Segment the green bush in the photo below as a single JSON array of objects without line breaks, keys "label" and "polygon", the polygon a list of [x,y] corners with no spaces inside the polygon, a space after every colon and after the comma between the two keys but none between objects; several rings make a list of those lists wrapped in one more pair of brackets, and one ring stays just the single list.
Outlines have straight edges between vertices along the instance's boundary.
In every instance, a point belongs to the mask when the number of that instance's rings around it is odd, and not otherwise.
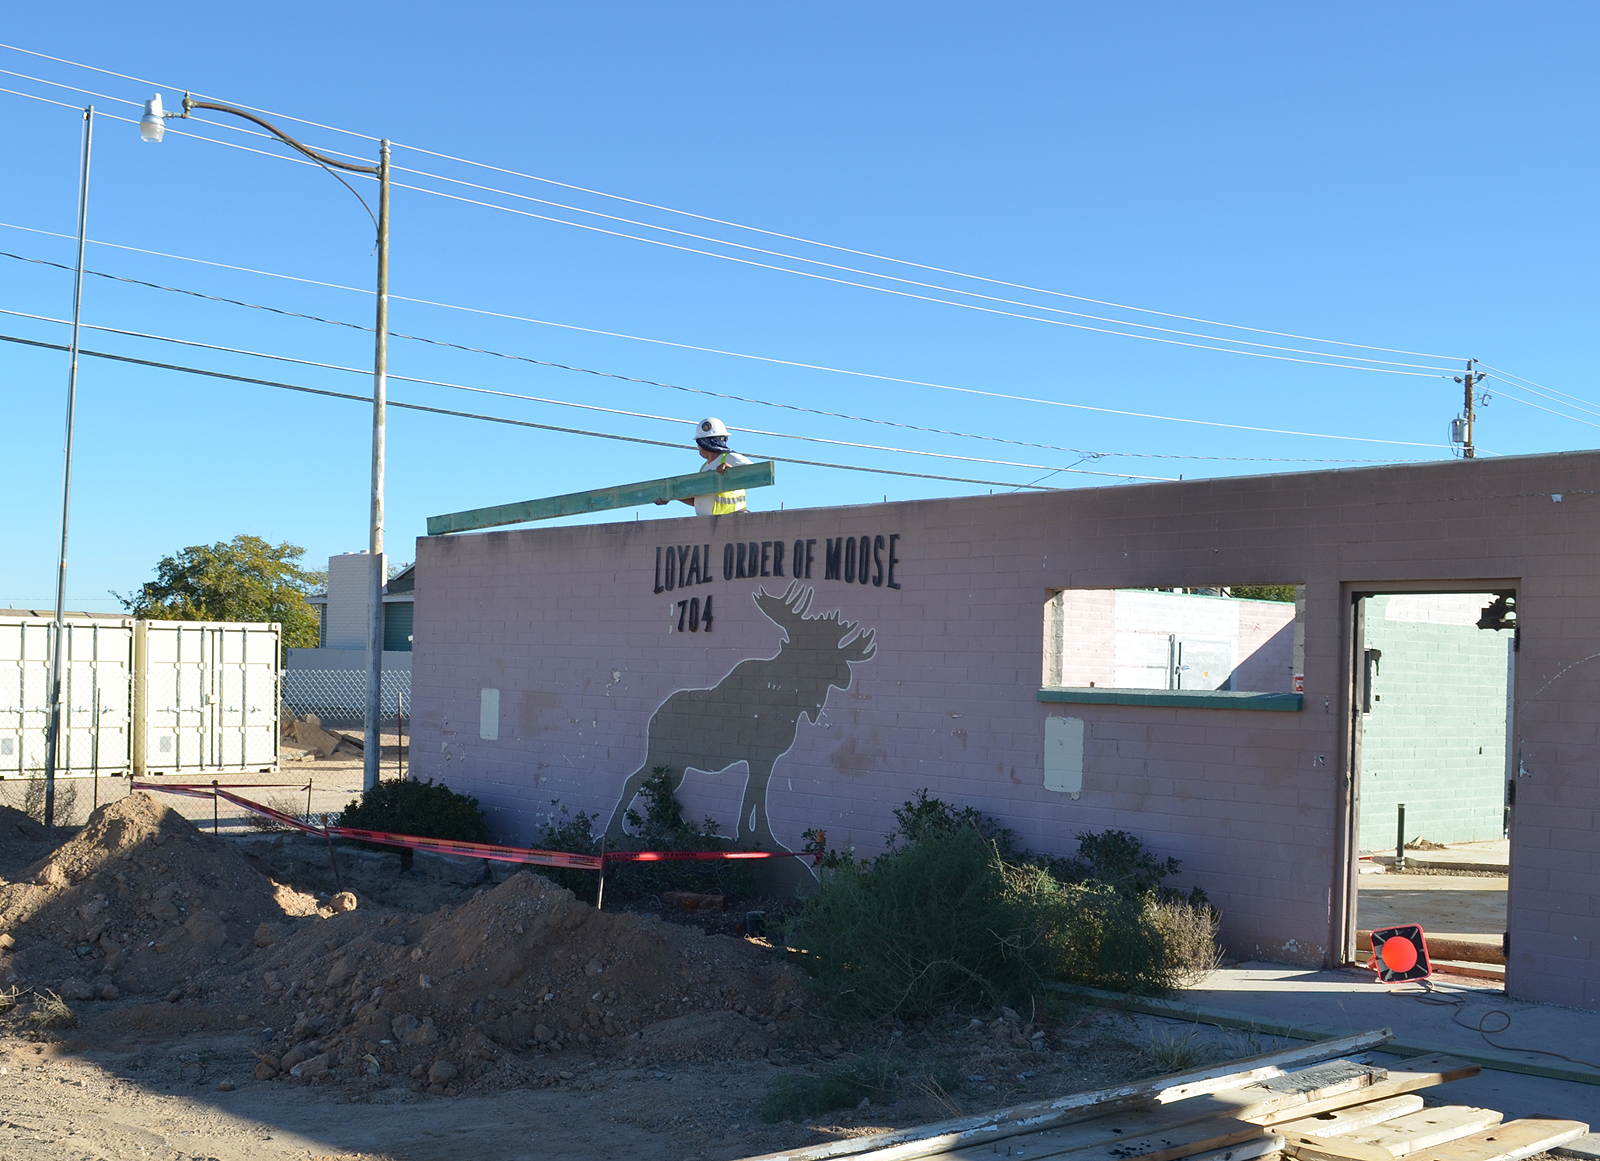
[{"label": "green bush", "polygon": [[[436,784],[431,780],[394,779],[381,781],[358,800],[352,800],[339,815],[338,826],[465,842],[487,842],[490,835],[477,798],[454,792],[443,784]],[[414,851],[408,848],[400,848],[401,870],[410,870]],[[384,844],[363,844],[381,848]]]},{"label": "green bush", "polygon": [[[643,815],[630,807],[624,817],[632,832],[619,849],[647,851],[724,851],[732,846],[729,840],[720,836],[720,824],[708,816],[697,825],[686,820],[674,794],[670,770],[663,766],[654,768],[640,789],[646,809]],[[755,877],[748,862],[720,860],[689,860],[640,863],[622,862],[607,871],[607,895],[615,889],[623,900],[643,899],[667,891],[685,891],[743,896],[752,891]]]},{"label": "green bush", "polygon": [[[558,800],[551,800],[552,811],[541,829],[536,845],[540,849],[592,856],[600,854],[600,836],[595,833],[595,825],[599,820],[599,814],[579,811],[572,815]],[[599,877],[592,871],[545,867],[537,867],[535,872],[572,891],[578,898],[594,902]]]},{"label": "green bush", "polygon": [[1009,831],[971,808],[957,810],[923,793],[896,811],[897,827],[884,854],[867,864],[841,859],[790,928],[788,942],[804,949],[804,960],[829,1012],[842,1017],[924,1016],[947,1009],[1022,1003],[1049,980],[1148,993],[1178,986],[1214,965],[1216,916],[1205,904],[1163,895],[1147,884],[1176,869],[1176,861],[1156,862],[1131,835],[1087,842],[1087,858],[1104,857],[1113,883],[1086,878],[1064,883],[1045,860],[1016,849]]}]

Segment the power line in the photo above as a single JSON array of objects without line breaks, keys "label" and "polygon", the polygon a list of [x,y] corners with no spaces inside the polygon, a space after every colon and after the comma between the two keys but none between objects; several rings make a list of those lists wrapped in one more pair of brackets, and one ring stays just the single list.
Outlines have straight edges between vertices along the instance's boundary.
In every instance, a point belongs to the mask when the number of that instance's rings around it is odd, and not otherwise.
[{"label": "power line", "polygon": [[[392,182],[394,187],[542,221],[758,268],[915,300],[1090,332],[1138,339],[1190,348],[1298,363],[1424,377],[1448,377],[1452,371],[1434,367],[1406,370],[1400,368],[1424,368],[1424,365],[1313,351],[1180,330],[1143,323],[1115,319],[968,291],[860,269],[687,232],[532,197],[422,171],[407,170],[440,180],[449,181],[578,213],[589,214],[641,228],[662,231],[718,245],[746,250],[793,261],[813,264],[870,278],[875,278],[1020,307],[1026,310],[1040,310],[1103,322],[1111,325],[1102,327],[969,303],[842,278],[674,243],[515,208],[401,182]],[[227,147],[305,165],[313,162],[201,135],[174,130],[174,134],[204,140]],[[1137,327],[1169,334],[1212,339],[1213,343],[1190,342],[1154,334],[1136,334],[1116,327]],[[193,118],[199,123],[232,129],[271,140],[271,135],[201,118]],[[1298,358],[1269,351],[1290,351],[1305,355],[1322,355],[1326,358]],[[1262,350],[1242,350],[1240,346],[1267,348]],[[130,119],[102,114],[131,124]],[[1215,342],[1231,343],[1235,346],[1216,346]],[[16,94],[44,100],[31,94]],[[74,86],[58,85],[73,90]]]},{"label": "power line", "polygon": [[[1192,338],[1206,338],[1248,347],[1305,354],[1325,355],[1330,358],[1353,360],[1352,366],[1365,362],[1400,367],[1417,368],[1426,366],[1427,370],[1445,373],[1445,368],[1317,351],[1188,331],[1096,315],[991,295],[862,269],[765,248],[730,241],[712,236],[685,231],[518,193],[425,171],[396,166],[397,170],[577,213],[585,214],[636,227],[660,231],[708,243],[820,266],[865,277],[883,279],[926,289],[978,298],[997,303],[1076,317],[1118,326],[1137,327]],[[427,190],[421,187],[401,185],[400,188],[446,196],[440,191]],[[545,218],[550,221],[561,222],[561,218]],[[714,257],[726,258],[726,255],[710,254]],[[473,204],[491,205],[474,200]],[[495,207],[512,212],[508,207]],[[579,223],[566,223],[581,228]],[[1131,334],[1126,337],[1146,337]],[[697,249],[693,253],[707,253]],[[653,239],[635,239],[648,242]],[[800,275],[805,272],[789,271]],[[853,287],[861,284],[850,282]],[[949,303],[960,306],[967,304]]]},{"label": "power line", "polygon": [[1304,341],[1458,362],[1464,361],[1461,357],[1349,342],[1224,322],[1125,304],[997,279],[829,243],[701,214],[455,156],[414,145],[396,142],[396,147],[467,165],[642,207],[830,250],[1030,292],[1044,294],[1105,307],[1136,312],[1209,326],[1216,326]]},{"label": "power line", "polygon": [[[1600,406],[1580,397],[1566,393],[1489,365],[1480,360],[1476,360],[1478,365],[1492,372],[1511,387],[1526,383],[1524,390],[1537,389],[1533,393],[1549,392],[1546,398],[1560,397],[1582,406],[1586,409],[1594,409]],[[1512,384],[1511,380],[1518,381]]]},{"label": "power line", "polygon": [[[1161,311],[998,279],[843,246],[692,212],[595,189],[455,156],[413,145],[401,145],[407,149],[453,162],[612,200],[719,225],[834,251],[908,267],[1033,293],[1037,293],[1100,306],[1194,323],[1321,344],[1444,360],[1450,362],[1461,362],[1461,357],[1343,341],[1224,322],[1171,312]],[[6,48],[29,55],[119,78],[138,81],[142,84],[171,88],[149,80],[22,48],[18,46],[0,44],[0,48]],[[374,136],[247,105],[239,106],[256,112],[360,138],[367,141],[378,141]],[[484,189],[494,188],[405,167],[396,167],[405,171]],[[258,135],[255,131],[238,126],[206,120],[206,124],[218,125]],[[575,212],[596,213],[576,207],[562,206]],[[526,196],[503,190],[494,190],[512,197]],[[668,228],[633,222],[645,228],[662,229]],[[1121,325],[1142,326],[1146,325],[1124,320]],[[792,255],[784,255],[800,261],[816,261]],[[941,288],[953,293],[967,294],[971,292]],[[740,244],[718,239],[721,244],[736,246]],[[58,85],[58,82],[46,81],[42,83]],[[874,277],[893,277],[873,274]],[[344,154],[353,158],[358,155]]]},{"label": "power line", "polygon": [[[1135,458],[1223,462],[1322,463],[1355,464],[1394,463],[1393,459],[1213,456],[1177,453],[1121,452],[1099,451],[943,429],[729,394],[543,360],[391,331],[392,337],[556,369],[792,411],[914,431],[1075,454],[1088,459]],[[367,376],[368,369],[113,327],[84,323],[83,328],[112,334]],[[612,414],[678,423],[691,422],[684,419],[391,373],[388,378],[405,382],[455,389],[550,405],[571,407]],[[734,425],[733,430],[754,434],[913,454],[941,455],[937,453],[831,440]],[[2,308],[0,314],[69,326],[68,320]],[[292,316],[370,332],[374,328],[307,315]],[[1084,472],[1121,478],[1167,479],[1163,477],[1129,477],[1127,473]],[[167,289],[151,283],[129,280],[159,289]],[[47,265],[60,266],[35,259],[24,259]],[[1074,468],[1054,468],[1052,474]],[[976,459],[972,462],[1003,462]],[[0,256],[15,257],[2,251]]]},{"label": "power line", "polygon": [[[1375,438],[1292,431],[1127,411],[1032,397],[1000,393],[931,382],[779,359],[589,328],[474,308],[458,306],[403,296],[390,295],[394,298],[416,303],[518,321],[694,351],[736,357],[761,362],[948,391],[1094,412],[1272,434],[1290,435],[1400,446],[1435,448],[1443,445],[1412,441],[1386,440]],[[95,271],[85,271],[100,277],[239,306],[369,332],[371,328],[359,325],[203,293]],[[480,348],[460,347],[459,349],[568,370],[617,378],[640,383],[772,406],[791,407],[796,405],[772,404],[759,400],[667,384],[538,360],[525,356],[509,355]],[[38,264],[60,267],[59,264],[0,251],[0,255]],[[397,333],[397,337],[454,347],[459,345]],[[261,272],[254,272],[276,277],[290,277]],[[888,422],[863,418],[863,422]],[[164,255],[184,261],[183,256]],[[1317,461],[1295,460],[1289,462],[1313,462]],[[1081,449],[1067,449],[1075,452]]]},{"label": "power line", "polygon": [[661,240],[642,237],[586,223],[582,223],[399,182],[390,182],[395,187],[520,216],[665,248],[834,284],[853,287],[902,298],[951,306],[986,314],[1194,349],[1208,350],[1300,364],[1325,366],[1415,377],[1446,378],[1452,373],[1445,370],[1421,371],[1343,363],[1236,349],[1093,326],[969,303],[958,302],[890,287],[878,286],[810,271],[805,271]]},{"label": "power line", "polygon": [[[0,43],[0,48],[118,78],[133,81],[145,86],[160,89],[191,91],[182,86],[167,84],[107,69],[13,45]],[[379,138],[293,116],[285,113],[279,113],[232,101],[242,108],[266,115],[295,121],[299,123],[376,142]],[[202,96],[213,96],[212,94],[198,93]]]},{"label": "power line", "polygon": [[[312,395],[371,404],[371,397],[316,388],[80,348],[78,353],[83,356],[285,390]],[[387,406],[395,408],[568,434],[683,450],[682,443],[580,429],[389,400]],[[1007,482],[912,472],[902,470],[798,459],[790,457],[762,455],[764,459],[794,464],[901,477],[1011,488],[1021,487],[1041,491],[1060,490]],[[0,334],[0,341],[63,352],[70,349],[63,345]]]},{"label": "power line", "polygon": [[[859,449],[920,456],[995,466],[1019,467],[1034,470],[1048,470],[1053,474],[1065,471],[1112,478],[1166,481],[1168,477],[1145,476],[1122,472],[1095,471],[1070,467],[1058,467],[871,444],[736,426],[734,430],[756,435]],[[478,387],[450,382],[390,374],[390,379],[548,405],[560,406],[687,426],[694,422],[688,419]],[[106,333],[232,354],[243,355],[328,370],[367,375],[370,370],[341,365],[87,323],[86,328]],[[0,308],[0,314],[60,324],[66,320]],[[1084,458],[1099,458],[1098,453],[1082,452]]]}]

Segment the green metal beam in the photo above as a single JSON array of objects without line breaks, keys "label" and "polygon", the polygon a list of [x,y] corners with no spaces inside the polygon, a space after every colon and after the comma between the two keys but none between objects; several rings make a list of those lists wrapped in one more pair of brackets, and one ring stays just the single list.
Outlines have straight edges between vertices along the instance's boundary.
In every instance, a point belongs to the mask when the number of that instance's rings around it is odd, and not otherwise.
[{"label": "green metal beam", "polygon": [[702,472],[429,517],[427,523],[427,534],[433,536],[607,510],[766,486],[775,483],[774,465],[770,460],[727,468],[726,473]]},{"label": "green metal beam", "polygon": [[1117,688],[1046,687],[1039,690],[1038,701],[1049,703],[1139,705],[1149,706],[1299,712],[1303,707],[1303,695],[1295,693],[1266,693],[1214,690],[1152,690]]}]

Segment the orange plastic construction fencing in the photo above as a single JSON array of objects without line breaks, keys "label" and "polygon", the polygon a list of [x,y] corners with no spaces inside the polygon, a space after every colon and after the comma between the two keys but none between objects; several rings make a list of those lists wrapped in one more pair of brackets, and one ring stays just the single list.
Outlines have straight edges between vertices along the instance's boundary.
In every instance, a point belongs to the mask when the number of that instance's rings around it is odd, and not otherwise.
[{"label": "orange plastic construction fencing", "polygon": [[132,782],[132,789],[224,800],[290,828],[325,838],[344,838],[440,854],[568,869],[602,871],[608,864],[633,862],[767,859],[804,856],[804,852],[731,850],[725,851],[608,851],[594,855],[439,839],[330,825],[314,826],[294,816],[232,793],[220,784],[207,784]]}]

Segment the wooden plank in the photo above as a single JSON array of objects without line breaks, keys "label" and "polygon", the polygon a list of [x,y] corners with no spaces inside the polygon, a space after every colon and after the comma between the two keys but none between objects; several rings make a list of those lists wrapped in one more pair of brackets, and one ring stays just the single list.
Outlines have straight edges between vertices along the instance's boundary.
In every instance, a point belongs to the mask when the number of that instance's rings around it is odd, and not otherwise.
[{"label": "wooden plank", "polygon": [[[1071,1155],[1073,1161],[1082,1161],[1108,1151],[1115,1158],[1136,1156],[1126,1151],[1140,1139],[1182,1135],[1193,1146],[1192,1134],[1206,1132],[1209,1126],[1243,1120],[1241,1112],[1258,1113],[1340,1093],[1355,1101],[1374,1077],[1383,1075],[1382,1070],[1351,1071],[1343,1068],[1330,1070],[1314,1067],[1260,1084],[1255,1083],[1213,1094],[1202,1094],[1182,1100],[1098,1116],[1072,1124],[1062,1124],[1044,1131],[1029,1131],[1009,1139],[1007,1155],[1014,1161],[1035,1161],[1040,1158]],[[995,1141],[988,1139],[955,1150],[955,1156],[986,1156]],[[903,1155],[892,1150],[865,1154],[874,1161]]]},{"label": "wooden plank", "polygon": [[767,1154],[746,1161],[827,1161],[831,1158],[870,1155],[877,1161],[898,1161],[929,1156],[974,1142],[991,1142],[1024,1133],[1046,1130],[1123,1110],[1146,1107],[1159,1101],[1173,1100],[1236,1087],[1283,1074],[1284,1070],[1382,1046],[1392,1038],[1392,1031],[1383,1029],[1352,1036],[1323,1040],[1220,1065],[944,1121]]},{"label": "wooden plank", "polygon": [[649,504],[662,500],[690,499],[697,496],[769,486],[775,482],[774,464],[769,461],[729,467],[725,473],[701,472],[428,517],[427,534],[432,536]]},{"label": "wooden plank", "polygon": [[1191,1157],[1188,1161],[1277,1161],[1281,1158],[1284,1141],[1282,1137],[1276,1134],[1269,1134],[1251,1141]]},{"label": "wooden plank", "polygon": [[[1258,1125],[1227,1118],[1212,1118],[1174,1131],[1125,1140],[1086,1150],[1066,1150],[1034,1155],[1043,1158],[1069,1157],[1073,1161],[1178,1161],[1196,1154],[1215,1151],[1261,1139],[1266,1134]],[[943,1154],[953,1161],[990,1161],[993,1156],[993,1145],[981,1144]]]},{"label": "wooden plank", "polygon": [[1544,1118],[1528,1118],[1506,1123],[1495,1128],[1436,1147],[1419,1151],[1411,1155],[1413,1161],[1517,1161],[1554,1148],[1586,1134],[1590,1126],[1582,1122]]},{"label": "wooden plank", "polygon": [[1288,1134],[1283,1134],[1285,1141],[1284,1152],[1286,1157],[1298,1161],[1393,1161],[1392,1157],[1385,1149],[1339,1138],[1325,1138]]},{"label": "wooden plank", "polygon": [[1378,1125],[1335,1135],[1331,1139],[1334,1148],[1344,1141],[1353,1141],[1382,1148],[1397,1158],[1488,1130],[1500,1124],[1503,1116],[1498,1111],[1464,1106],[1446,1106],[1422,1110]]},{"label": "wooden plank", "polygon": [[1408,1094],[1368,1102],[1346,1108],[1329,1110],[1312,1117],[1302,1117],[1275,1125],[1279,1131],[1306,1136],[1327,1137],[1364,1128],[1415,1112],[1423,1108],[1423,1099],[1415,1094]]},{"label": "wooden plank", "polygon": [[1408,1060],[1404,1069],[1391,1068],[1383,1081],[1353,1095],[1347,1093],[1310,1102],[1300,1108],[1288,1107],[1259,1116],[1237,1115],[1263,1125],[1276,1125],[1285,1121],[1315,1116],[1321,1113],[1422,1090],[1455,1080],[1477,1075],[1481,1070],[1477,1064],[1441,1054]]}]

